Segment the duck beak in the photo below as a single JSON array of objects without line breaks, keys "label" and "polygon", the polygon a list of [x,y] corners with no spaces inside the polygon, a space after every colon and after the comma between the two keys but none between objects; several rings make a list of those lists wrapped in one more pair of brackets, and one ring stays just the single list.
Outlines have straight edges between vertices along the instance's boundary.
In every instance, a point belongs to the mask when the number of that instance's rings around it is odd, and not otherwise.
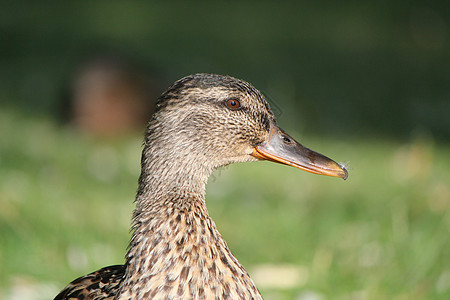
[{"label": "duck beak", "polygon": [[348,172],[344,167],[327,157],[309,149],[300,144],[287,134],[275,124],[271,123],[269,136],[265,141],[253,148],[252,156],[262,160],[267,160],[291,166],[316,174],[324,175],[343,178],[345,180],[348,176]]}]

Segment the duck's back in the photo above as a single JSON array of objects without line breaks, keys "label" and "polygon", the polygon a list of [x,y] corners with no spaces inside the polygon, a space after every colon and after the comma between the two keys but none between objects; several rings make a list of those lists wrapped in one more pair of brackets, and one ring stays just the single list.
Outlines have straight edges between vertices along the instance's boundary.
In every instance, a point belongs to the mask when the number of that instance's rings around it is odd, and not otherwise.
[{"label": "duck's back", "polygon": [[113,266],[106,267],[77,279],[73,281],[56,296],[54,300],[71,299],[90,299],[94,300],[113,299],[118,292],[120,285],[125,273],[125,267],[122,265],[115,265]]}]

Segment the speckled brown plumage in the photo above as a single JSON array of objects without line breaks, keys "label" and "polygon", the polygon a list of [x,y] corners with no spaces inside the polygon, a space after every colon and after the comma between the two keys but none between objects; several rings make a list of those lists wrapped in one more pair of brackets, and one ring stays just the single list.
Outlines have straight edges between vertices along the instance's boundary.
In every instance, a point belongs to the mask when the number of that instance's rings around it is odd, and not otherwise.
[{"label": "speckled brown plumage", "polygon": [[112,299],[116,296],[126,268],[122,265],[116,265],[103,268],[97,271],[79,278],[73,281],[62,291],[54,298],[55,300],[70,299],[90,299],[94,300],[101,299]]},{"label": "speckled brown plumage", "polygon": [[[246,271],[232,254],[208,213],[205,202],[205,187],[207,179],[216,168],[232,163],[266,159],[292,165],[316,173],[320,173],[315,165],[319,162],[321,170],[331,176],[346,177],[347,173],[334,162],[300,145],[277,127],[273,114],[260,92],[246,82],[227,76],[207,74],[195,74],[179,80],[160,97],[155,112],[148,126],[141,162],[141,171],[133,221],[133,233],[124,266],[107,267],[73,281],[54,299],[262,299],[261,295]],[[289,155],[305,157],[314,161],[308,164],[292,159]],[[237,100],[240,106],[237,110],[226,104],[229,99]],[[273,149],[282,149],[280,159]]]}]

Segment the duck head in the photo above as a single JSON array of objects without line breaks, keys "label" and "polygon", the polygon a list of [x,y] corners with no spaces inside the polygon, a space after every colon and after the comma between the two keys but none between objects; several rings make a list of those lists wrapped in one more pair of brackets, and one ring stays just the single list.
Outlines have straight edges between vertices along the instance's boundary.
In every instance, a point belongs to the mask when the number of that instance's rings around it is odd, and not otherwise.
[{"label": "duck head", "polygon": [[[148,156],[155,158],[164,156],[167,165],[175,164],[181,173],[188,169],[190,173],[198,171],[208,177],[215,168],[236,162],[266,160],[292,166],[313,173],[346,179],[348,175],[347,170],[342,166],[323,155],[306,148],[278,127],[273,113],[263,95],[250,84],[233,77],[209,74],[195,74],[181,79],[172,86],[159,98],[155,114],[149,124],[144,151],[143,160]],[[146,148],[150,155],[146,156]]]}]

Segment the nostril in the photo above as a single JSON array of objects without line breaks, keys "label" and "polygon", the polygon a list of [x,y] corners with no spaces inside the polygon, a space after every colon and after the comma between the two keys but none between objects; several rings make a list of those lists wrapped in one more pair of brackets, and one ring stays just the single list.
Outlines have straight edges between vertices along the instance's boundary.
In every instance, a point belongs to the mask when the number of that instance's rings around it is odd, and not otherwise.
[{"label": "nostril", "polygon": [[283,135],[282,138],[283,142],[286,144],[291,144],[292,142],[292,140],[288,137]]}]

